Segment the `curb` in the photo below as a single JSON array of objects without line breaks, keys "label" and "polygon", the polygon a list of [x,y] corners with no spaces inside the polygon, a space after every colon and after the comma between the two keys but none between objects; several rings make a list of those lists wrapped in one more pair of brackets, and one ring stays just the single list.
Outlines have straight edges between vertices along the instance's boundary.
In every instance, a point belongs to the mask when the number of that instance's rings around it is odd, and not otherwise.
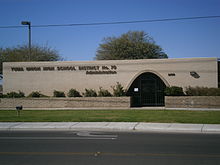
[{"label": "curb", "polygon": [[190,124],[168,123],[149,123],[129,122],[0,122],[0,130],[3,131],[44,131],[42,130],[49,131],[77,131],[81,130],[98,131],[114,131],[135,132],[160,132],[193,133],[212,133],[219,134],[220,132],[220,124]]}]

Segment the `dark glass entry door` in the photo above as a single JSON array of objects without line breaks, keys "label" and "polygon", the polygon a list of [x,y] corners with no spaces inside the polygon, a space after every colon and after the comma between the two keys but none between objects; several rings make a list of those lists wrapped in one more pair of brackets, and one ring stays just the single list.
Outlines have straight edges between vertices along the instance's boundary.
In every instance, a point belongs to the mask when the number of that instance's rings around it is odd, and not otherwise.
[{"label": "dark glass entry door", "polygon": [[131,105],[132,107],[147,106],[164,106],[164,91],[166,86],[162,80],[156,75],[152,73],[144,73],[135,79],[128,91],[128,95],[132,96],[131,97]]},{"label": "dark glass entry door", "polygon": [[142,106],[147,106],[154,105],[156,101],[156,87],[155,80],[148,79],[150,80],[141,80],[141,86],[140,90],[141,89],[140,93],[141,97],[141,102]]}]

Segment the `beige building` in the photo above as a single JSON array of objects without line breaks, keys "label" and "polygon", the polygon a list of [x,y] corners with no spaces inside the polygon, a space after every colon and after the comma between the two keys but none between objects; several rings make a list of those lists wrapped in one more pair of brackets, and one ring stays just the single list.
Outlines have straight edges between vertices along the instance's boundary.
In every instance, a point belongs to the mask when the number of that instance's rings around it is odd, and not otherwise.
[{"label": "beige building", "polygon": [[64,91],[67,93],[69,89],[74,88],[81,92],[85,92],[85,88],[99,90],[99,86],[112,92],[111,86],[115,86],[118,81],[127,90],[129,95],[131,95],[136,105],[141,106],[164,105],[164,90],[166,86],[178,86],[183,87],[193,86],[214,87],[218,87],[218,58],[184,58],[180,59],[152,59],[130,60],[120,60],[98,61],[80,61],[42,62],[7,62],[3,64],[3,75],[4,79],[3,84],[3,93],[7,93],[13,91],[22,91],[27,95],[34,91],[39,91],[43,94],[50,96],[52,96],[54,90]]}]

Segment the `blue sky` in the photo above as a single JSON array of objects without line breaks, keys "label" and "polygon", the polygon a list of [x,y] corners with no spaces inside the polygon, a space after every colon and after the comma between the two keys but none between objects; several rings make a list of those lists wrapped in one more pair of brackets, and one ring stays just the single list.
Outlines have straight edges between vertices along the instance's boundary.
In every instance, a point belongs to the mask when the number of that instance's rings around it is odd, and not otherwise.
[{"label": "blue sky", "polygon": [[[95,55],[98,47],[104,37],[114,36],[118,36],[130,30],[143,30],[153,37],[157,44],[161,46],[170,58],[206,57],[220,57],[220,17],[213,19],[189,20],[182,21],[162,22],[113,25],[91,26],[63,27],[37,28],[32,27],[32,41],[34,44],[47,45],[59,51],[64,60],[73,61],[77,61],[94,60]],[[201,16],[220,15],[220,0],[0,0],[0,26],[20,25],[20,21],[31,21],[32,25],[57,24],[83,23],[102,22],[128,21],[154,19],[188,17]],[[0,47],[12,47],[17,45],[26,44],[28,41],[28,27],[22,28],[0,29]]]}]

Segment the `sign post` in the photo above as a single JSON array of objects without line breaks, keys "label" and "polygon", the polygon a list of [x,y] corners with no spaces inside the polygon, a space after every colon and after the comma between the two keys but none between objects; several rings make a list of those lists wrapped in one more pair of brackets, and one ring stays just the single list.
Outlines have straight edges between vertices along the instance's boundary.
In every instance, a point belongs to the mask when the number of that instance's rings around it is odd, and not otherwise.
[{"label": "sign post", "polygon": [[22,104],[21,106],[16,106],[17,116],[20,117],[20,112],[23,108]]}]

